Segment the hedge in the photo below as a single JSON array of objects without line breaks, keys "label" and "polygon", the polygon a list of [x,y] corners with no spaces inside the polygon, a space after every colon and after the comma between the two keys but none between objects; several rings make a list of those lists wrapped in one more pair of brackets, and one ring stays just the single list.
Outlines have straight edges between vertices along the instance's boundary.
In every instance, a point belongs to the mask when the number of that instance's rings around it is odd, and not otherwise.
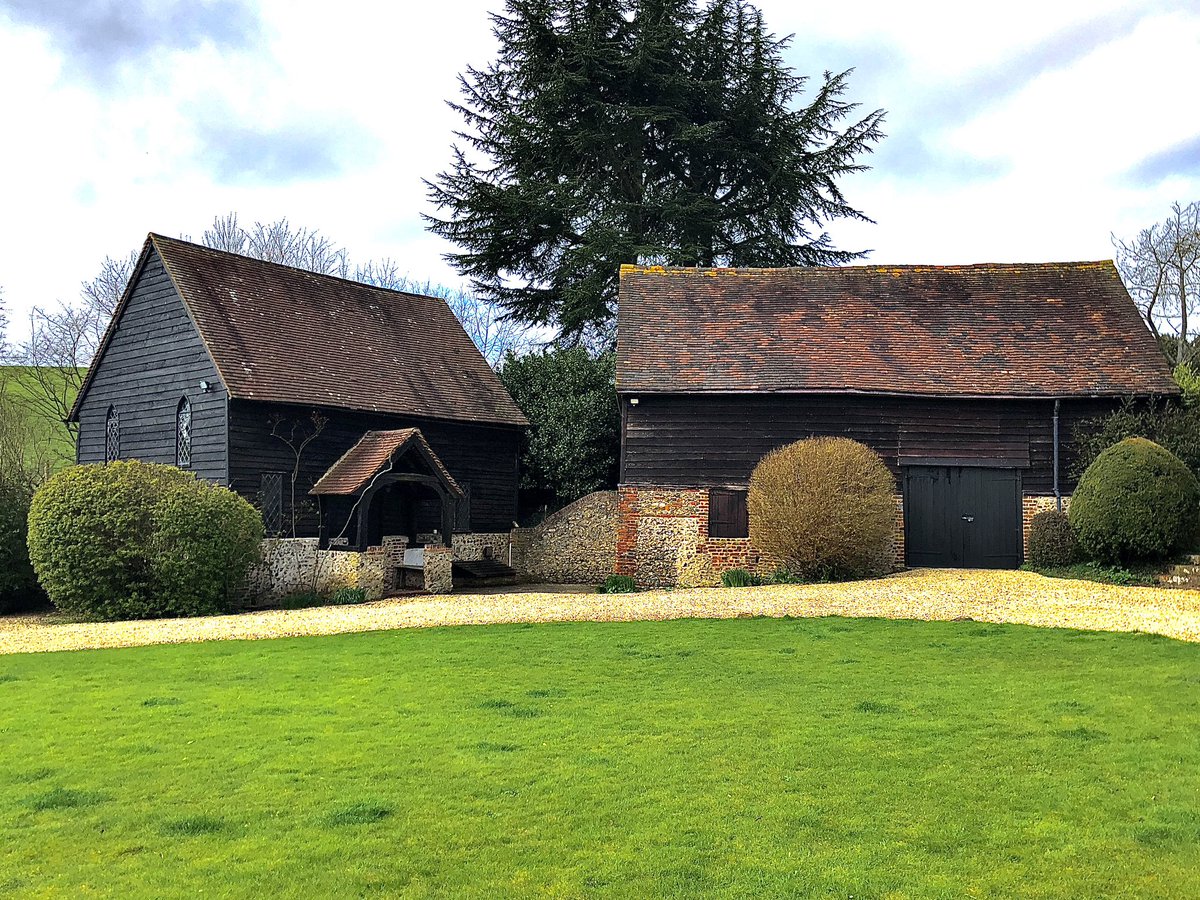
[{"label": "hedge", "polygon": [[261,519],[253,507],[228,489],[205,482],[174,467],[133,461],[72,467],[53,476],[35,494],[30,508],[28,544],[32,564],[51,601],[61,610],[85,618],[112,619],[209,614],[230,610],[236,601],[236,588],[257,554],[262,535]]}]

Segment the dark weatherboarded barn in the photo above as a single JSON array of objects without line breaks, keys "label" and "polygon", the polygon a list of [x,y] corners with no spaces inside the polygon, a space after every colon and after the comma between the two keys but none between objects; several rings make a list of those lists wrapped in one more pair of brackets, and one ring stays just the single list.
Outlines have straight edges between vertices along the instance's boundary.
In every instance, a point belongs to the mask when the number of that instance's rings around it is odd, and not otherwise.
[{"label": "dark weatherboarded barn", "polygon": [[1170,371],[1109,261],[1056,264],[815,268],[764,270],[622,268],[620,289],[617,380],[622,412],[620,569],[649,583],[701,582],[720,575],[720,569],[754,564],[757,557],[746,541],[745,492],[751,470],[763,455],[781,444],[816,435],[847,436],[876,449],[899,480],[897,561],[915,565],[1014,567],[1023,560],[1023,526],[1036,510],[1052,506],[1072,492],[1070,438],[1081,422],[1111,409],[1119,398],[1178,393]]},{"label": "dark weatherboarded barn", "polygon": [[[208,479],[230,486],[262,508],[271,531],[291,533],[293,481],[299,534],[316,534],[319,520],[326,536],[357,547],[376,542],[380,535],[458,531],[508,531],[516,514],[518,447],[526,420],[442,299],[388,290],[235,255],[151,233],[71,415],[79,423],[78,462],[126,458],[181,465]],[[365,499],[362,492],[309,495],[319,478],[370,432],[389,433],[419,428],[421,441],[394,441]],[[324,423],[298,459],[292,448],[315,431],[315,420]]]}]

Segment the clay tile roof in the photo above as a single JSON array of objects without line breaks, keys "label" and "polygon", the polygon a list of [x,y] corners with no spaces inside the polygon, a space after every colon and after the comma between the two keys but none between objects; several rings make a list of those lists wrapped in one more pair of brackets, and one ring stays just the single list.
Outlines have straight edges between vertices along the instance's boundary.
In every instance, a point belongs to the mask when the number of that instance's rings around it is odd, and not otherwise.
[{"label": "clay tile roof", "polygon": [[1072,263],[764,269],[672,269],[625,266],[621,271],[618,334],[617,387],[621,392],[854,392],[941,396],[1038,397],[1171,394],[1179,393],[1166,362],[1110,261]]},{"label": "clay tile roof", "polygon": [[454,495],[462,496],[463,492],[440,460],[432,450],[418,428],[369,431],[322,475],[310,491],[312,495],[354,495],[367,486],[391,458],[410,449],[415,449],[433,474],[437,475]]},{"label": "clay tile roof", "polygon": [[231,395],[236,398],[514,425],[529,424],[443,299],[395,291],[219,251],[152,233],[147,242],[156,249],[188,308]]}]

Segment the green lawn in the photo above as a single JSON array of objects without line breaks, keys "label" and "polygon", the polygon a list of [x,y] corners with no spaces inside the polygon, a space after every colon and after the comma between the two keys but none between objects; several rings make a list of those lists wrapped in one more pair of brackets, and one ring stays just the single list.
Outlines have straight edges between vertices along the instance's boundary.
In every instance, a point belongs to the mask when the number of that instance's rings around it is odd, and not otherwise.
[{"label": "green lawn", "polygon": [[751,620],[481,627],[0,657],[0,888],[23,896],[76,895],[406,896],[823,897],[1200,896],[1200,648],[1161,638],[958,623],[755,619]]}]

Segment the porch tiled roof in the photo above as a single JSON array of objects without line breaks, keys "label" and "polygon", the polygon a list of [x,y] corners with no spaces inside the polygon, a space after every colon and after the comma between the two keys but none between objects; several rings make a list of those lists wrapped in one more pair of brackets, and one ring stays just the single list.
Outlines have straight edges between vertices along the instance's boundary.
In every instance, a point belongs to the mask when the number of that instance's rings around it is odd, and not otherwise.
[{"label": "porch tiled roof", "polygon": [[322,475],[309,493],[316,495],[336,495],[349,496],[357,494],[368,486],[372,479],[381,472],[392,457],[409,449],[416,449],[435,475],[441,479],[455,496],[462,496],[463,492],[444,465],[431,448],[419,429],[405,429],[369,431]]}]

